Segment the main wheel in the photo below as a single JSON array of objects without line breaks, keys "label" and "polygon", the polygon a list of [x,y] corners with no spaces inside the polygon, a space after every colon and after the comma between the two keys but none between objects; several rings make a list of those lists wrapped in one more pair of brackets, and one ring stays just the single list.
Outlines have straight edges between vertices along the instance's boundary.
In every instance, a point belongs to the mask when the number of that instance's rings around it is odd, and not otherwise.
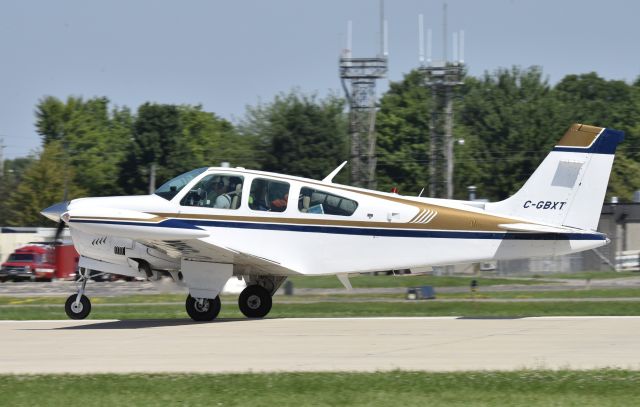
[{"label": "main wheel", "polygon": [[218,295],[215,299],[202,299],[201,302],[189,295],[186,300],[185,304],[188,315],[195,321],[211,321],[217,317],[221,308],[221,303]]},{"label": "main wheel", "polygon": [[75,320],[79,320],[84,319],[90,314],[91,310],[91,304],[88,298],[84,295],[80,296],[80,301],[77,305],[76,302],[77,294],[72,294],[74,295],[69,296],[65,304],[65,311],[68,317]]},{"label": "main wheel", "polygon": [[257,285],[250,285],[243,290],[240,295],[238,301],[241,312],[248,318],[262,318],[268,314],[272,307],[272,299],[270,294],[264,287]]}]

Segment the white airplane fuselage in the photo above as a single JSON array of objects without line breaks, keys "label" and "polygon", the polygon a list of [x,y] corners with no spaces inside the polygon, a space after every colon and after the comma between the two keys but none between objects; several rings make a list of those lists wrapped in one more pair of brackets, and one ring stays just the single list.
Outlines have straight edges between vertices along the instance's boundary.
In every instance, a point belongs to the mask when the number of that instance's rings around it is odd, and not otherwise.
[{"label": "white airplane fuselage", "polygon": [[[504,217],[479,208],[480,203],[409,197],[305,179],[242,169],[210,168],[192,181],[192,185],[209,173],[244,177],[243,188],[239,207],[233,210],[193,206],[181,206],[180,201],[189,187],[169,202],[158,195],[78,199],[71,202],[68,209],[71,213],[102,212],[105,216],[100,218],[90,217],[95,223],[80,223],[72,217],[69,223],[74,243],[81,255],[119,264],[125,260],[122,255],[114,254],[112,248],[124,239],[138,238],[166,255],[156,264],[150,259],[151,266],[164,269],[168,258],[175,259],[177,269],[182,256],[207,261],[218,261],[207,254],[202,243],[246,254],[279,264],[295,273],[310,275],[350,273],[528,257],[565,254],[601,246],[607,243],[606,237],[598,232],[574,230],[561,233],[509,231],[497,225],[529,223],[528,219]],[[350,216],[304,213],[299,210],[296,199],[292,199],[283,212],[260,211],[252,210],[247,203],[250,185],[254,178],[283,180],[290,184],[290,196],[299,196],[301,188],[309,186],[358,202],[357,210]],[[162,227],[169,220],[176,220],[204,231],[207,236],[196,238],[200,243],[193,245],[187,240],[180,243],[183,252],[163,241],[180,239],[180,228]],[[115,243],[110,246],[96,245],[93,240],[107,237]],[[150,223],[136,216],[138,212],[161,218]],[[129,219],[117,211],[133,211]],[[194,247],[194,252],[184,253],[185,246]]]}]

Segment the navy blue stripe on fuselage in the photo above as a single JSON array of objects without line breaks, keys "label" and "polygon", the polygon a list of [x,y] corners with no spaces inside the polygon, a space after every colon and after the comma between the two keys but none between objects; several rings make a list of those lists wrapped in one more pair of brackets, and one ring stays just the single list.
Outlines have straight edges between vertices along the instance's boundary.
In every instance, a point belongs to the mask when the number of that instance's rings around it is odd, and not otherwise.
[{"label": "navy blue stripe on fuselage", "polygon": [[72,220],[72,222],[153,227],[184,228],[185,224],[191,225],[188,229],[198,229],[202,226],[208,227],[298,232],[331,234],[384,237],[438,238],[463,239],[524,240],[594,240],[601,241],[607,239],[603,234],[595,233],[569,233],[565,234],[553,233],[531,233],[464,231],[404,229],[390,228],[368,228],[341,226],[304,225],[273,223],[240,222],[211,220],[189,219],[173,219],[154,224],[150,223],[140,223],[128,221],[90,220]]},{"label": "navy blue stripe on fuselage", "polygon": [[68,222],[73,223],[107,224],[115,225],[136,226],[156,227],[180,229],[197,230],[203,230],[192,223],[178,219],[168,219],[158,223],[153,223],[133,221],[109,220],[80,219],[72,219]]}]

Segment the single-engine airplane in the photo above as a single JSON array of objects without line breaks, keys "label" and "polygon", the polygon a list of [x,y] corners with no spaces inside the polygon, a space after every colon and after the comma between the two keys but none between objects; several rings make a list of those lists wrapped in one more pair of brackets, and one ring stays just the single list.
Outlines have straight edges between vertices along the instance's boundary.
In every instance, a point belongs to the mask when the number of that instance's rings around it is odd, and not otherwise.
[{"label": "single-engine airplane", "polygon": [[605,235],[596,231],[616,148],[624,137],[624,132],[574,123],[518,192],[501,202],[480,202],[405,196],[337,184],[331,181],[347,162],[342,164],[321,181],[241,168],[200,168],[178,176],[159,187],[153,195],[82,198],[54,205],[42,211],[44,216],[69,226],[74,245],[79,253],[80,282],[78,291],[67,299],[65,309],[69,318],[82,319],[90,315],[91,303],[84,293],[91,271],[154,279],[160,274],[169,274],[174,282],[188,288],[186,311],[194,321],[208,321],[216,318],[221,308],[219,293],[232,275],[245,280],[247,286],[239,296],[239,308],[249,319],[267,316],[272,306],[272,296],[289,275],[335,275],[349,289],[348,274],[406,268],[565,254],[596,248],[610,242]]}]

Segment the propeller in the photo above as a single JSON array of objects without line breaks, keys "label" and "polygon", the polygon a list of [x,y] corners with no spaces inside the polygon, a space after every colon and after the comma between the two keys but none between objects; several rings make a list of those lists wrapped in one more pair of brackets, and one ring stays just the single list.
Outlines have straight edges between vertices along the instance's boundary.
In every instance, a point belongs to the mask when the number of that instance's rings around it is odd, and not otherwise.
[{"label": "propeller", "polygon": [[57,223],[56,231],[54,237],[54,244],[60,244],[61,240],[61,236],[65,226],[65,223],[61,216],[68,211],[68,202],[64,201],[55,204],[41,211],[41,214],[51,220]]},{"label": "propeller", "polygon": [[61,236],[65,227],[65,223],[61,218],[58,223],[54,237],[54,244],[57,245],[62,244]]}]

